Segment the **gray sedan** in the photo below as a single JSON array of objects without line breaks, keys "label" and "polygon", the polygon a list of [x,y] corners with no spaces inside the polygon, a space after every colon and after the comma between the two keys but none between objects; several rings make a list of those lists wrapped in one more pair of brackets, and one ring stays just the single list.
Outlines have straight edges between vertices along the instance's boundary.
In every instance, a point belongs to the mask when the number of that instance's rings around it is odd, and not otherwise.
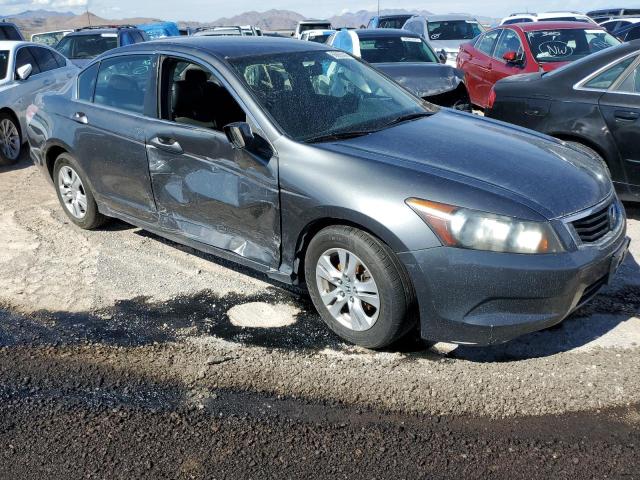
[{"label": "gray sedan", "polygon": [[155,41],[109,51],[79,74],[75,88],[38,97],[29,126],[32,158],[54,185],[65,213],[79,228],[97,228],[109,217],[116,217],[167,238],[254,268],[282,282],[305,284],[320,315],[333,330],[347,340],[368,347],[385,347],[418,326],[423,338],[471,344],[493,344],[558,323],[611,279],[628,247],[624,210],[601,163],[582,151],[524,129],[426,104],[374,69],[346,53],[316,43],[274,38],[193,37]]},{"label": "gray sedan", "polygon": [[14,163],[20,158],[23,143],[26,139],[26,109],[34,100],[37,94],[45,91],[58,89],[72,78],[78,70],[67,59],[52,49],[45,46],[19,41],[0,41],[0,165],[6,165]]}]

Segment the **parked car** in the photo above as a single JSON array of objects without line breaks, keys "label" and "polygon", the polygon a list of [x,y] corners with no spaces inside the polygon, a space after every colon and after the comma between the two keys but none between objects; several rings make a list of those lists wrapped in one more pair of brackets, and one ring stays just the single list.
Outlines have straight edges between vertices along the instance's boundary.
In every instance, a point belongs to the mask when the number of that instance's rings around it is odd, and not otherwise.
[{"label": "parked car", "polygon": [[640,9],[616,8],[611,9],[607,9],[595,10],[587,12],[586,15],[588,16],[598,23],[604,22],[613,18],[628,16],[640,16]]},{"label": "parked car", "polygon": [[412,14],[397,14],[393,15],[385,15],[375,16],[370,19],[368,23],[366,28],[374,29],[383,28],[401,29],[408,19],[414,15]]},{"label": "parked car", "polygon": [[153,39],[169,37],[174,36],[180,36],[180,31],[177,24],[174,22],[158,22],[156,23],[140,24],[136,26],[145,33],[149,39]]},{"label": "parked car", "polygon": [[546,74],[538,73],[514,77],[499,82],[495,85],[487,112],[488,116],[536,130],[583,147],[593,156],[606,164],[620,196],[624,199],[637,201],[640,194],[640,113],[640,40],[605,50],[573,63],[562,69]]},{"label": "parked car", "polygon": [[329,30],[333,29],[330,21],[326,20],[314,20],[311,19],[298,22],[295,30],[292,36],[295,38],[300,39],[303,33],[308,30]]},{"label": "parked car", "polygon": [[194,36],[243,36],[242,28],[239,26],[212,26],[208,27],[199,27],[194,30],[192,34]]},{"label": "parked car", "polygon": [[62,38],[70,33],[71,33],[75,30],[69,29],[65,30],[60,30],[45,32],[36,33],[31,35],[31,42],[46,45],[51,47],[55,47]]},{"label": "parked car", "polygon": [[57,50],[72,61],[77,67],[83,67],[94,58],[109,50],[122,46],[139,43],[149,40],[144,32],[135,26],[125,25],[118,26],[101,26],[85,27],[69,34],[62,38],[56,46]]},{"label": "parked car", "polygon": [[306,41],[312,41],[318,43],[326,43],[329,38],[337,31],[335,30],[306,30],[301,36],[301,40]]},{"label": "parked car", "polygon": [[0,21],[0,41],[6,40],[15,41],[21,41],[25,40],[22,34],[17,26],[13,23]]},{"label": "parked car", "polygon": [[617,38],[624,42],[631,42],[629,41],[640,39],[640,23],[633,23],[629,25],[621,28],[615,31],[614,34]]},{"label": "parked car", "polygon": [[607,30],[607,31],[615,36],[617,31],[624,28],[637,23],[640,22],[640,17],[628,17],[624,18],[616,18],[602,22],[600,25]]},{"label": "parked car", "polygon": [[47,90],[59,89],[73,77],[77,69],[70,62],[57,52],[45,46],[19,41],[0,41],[0,165],[12,164],[18,161],[21,156],[23,145],[26,141],[26,122],[25,118],[27,107],[34,101],[37,94]]},{"label": "parked car", "polygon": [[507,25],[490,30],[472,42],[462,45],[458,57],[458,67],[464,71],[466,84],[473,104],[482,108],[486,107],[492,86],[499,80],[512,75],[542,71],[550,71],[600,50],[619,44],[619,40],[607,33],[605,29],[597,25],[571,22],[533,22]]},{"label": "parked car", "polygon": [[[86,229],[98,227],[107,215],[119,218],[160,235],[251,267],[287,283],[305,283],[322,319],[343,339],[368,347],[384,347],[413,329],[419,319],[423,338],[475,344],[497,343],[555,324],[588,300],[613,276],[627,249],[625,213],[604,170],[590,155],[528,130],[422,102],[375,69],[347,54],[316,43],[274,38],[192,37],[178,40],[163,39],[112,51],[93,62],[79,74],[75,88],[38,96],[29,125],[32,158],[55,187],[64,212],[73,224]],[[585,226],[601,215],[609,220],[594,231]]]},{"label": "parked car", "polygon": [[507,25],[521,23],[525,23],[545,21],[564,22],[596,23],[592,18],[587,15],[571,11],[553,11],[555,12],[533,13],[514,13],[501,20],[500,25]]},{"label": "parked car", "polygon": [[470,99],[464,83],[464,74],[459,70],[443,63],[445,56],[439,57],[420,36],[409,31],[394,29],[364,29],[360,30],[344,30],[337,32],[328,40],[327,44],[348,52],[357,57],[373,65],[421,98],[438,105],[471,112]]},{"label": "parked car", "polygon": [[422,36],[431,46],[438,53],[442,52],[446,55],[448,64],[455,67],[458,53],[460,45],[476,37],[482,33],[484,29],[476,19],[472,17],[464,15],[432,15],[427,17],[419,16],[411,17],[405,24],[403,28]]}]

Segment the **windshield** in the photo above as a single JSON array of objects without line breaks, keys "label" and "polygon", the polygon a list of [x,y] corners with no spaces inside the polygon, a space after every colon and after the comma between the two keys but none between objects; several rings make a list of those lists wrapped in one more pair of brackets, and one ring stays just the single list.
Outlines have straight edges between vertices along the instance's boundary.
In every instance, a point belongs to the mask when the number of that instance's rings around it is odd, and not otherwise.
[{"label": "windshield", "polygon": [[383,18],[379,19],[378,28],[401,29],[406,22],[412,16],[409,15],[405,16],[391,17]]},{"label": "windshield", "polygon": [[0,80],[4,79],[6,77],[8,64],[9,52],[7,51],[0,51]]},{"label": "windshield", "polygon": [[527,32],[526,36],[532,53],[538,62],[567,62],[576,60],[620,43],[621,42],[604,30],[596,29],[562,29],[558,30],[546,30]]},{"label": "windshield", "polygon": [[55,47],[60,40],[64,37],[67,32],[52,32],[50,33],[46,33],[34,34],[31,38],[32,42],[42,44],[53,47]]},{"label": "windshield", "polygon": [[341,51],[311,51],[235,58],[229,60],[262,106],[288,136],[296,140],[311,142],[325,136],[374,131],[384,128],[396,119],[408,115],[427,114],[437,110],[434,106],[433,110],[375,70]]},{"label": "windshield", "polygon": [[301,33],[310,30],[316,30],[331,29],[331,24],[329,23],[315,23],[313,24],[310,23],[306,24],[301,24],[299,28],[299,32]]},{"label": "windshield", "polygon": [[93,58],[111,49],[117,48],[118,40],[117,33],[102,33],[104,34],[81,35],[69,35],[61,39],[56,48],[61,53],[68,58],[73,59],[88,59]]},{"label": "windshield", "polygon": [[452,21],[428,22],[429,39],[434,40],[463,40],[472,39],[479,35],[483,31],[478,22],[471,20],[456,20]]},{"label": "windshield", "polygon": [[421,62],[438,63],[436,56],[429,46],[420,38],[412,37],[384,37],[360,39],[360,47],[362,59],[370,63],[387,63],[404,62]]}]

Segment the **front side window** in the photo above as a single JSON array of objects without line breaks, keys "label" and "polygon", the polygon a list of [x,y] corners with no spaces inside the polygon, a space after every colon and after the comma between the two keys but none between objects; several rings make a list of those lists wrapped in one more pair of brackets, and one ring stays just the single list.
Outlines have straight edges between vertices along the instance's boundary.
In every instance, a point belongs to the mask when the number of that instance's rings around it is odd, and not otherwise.
[{"label": "front side window", "polygon": [[231,123],[246,121],[246,114],[228,90],[214,75],[211,71],[197,64],[182,59],[168,58],[162,62],[161,77],[161,94],[160,117],[165,120],[212,130],[222,131],[223,127]]},{"label": "front side window", "polygon": [[68,58],[73,59],[91,59],[111,49],[117,48],[118,44],[118,33],[101,33],[103,34],[68,35],[61,39],[56,48],[59,52]]},{"label": "front side window", "polygon": [[498,37],[502,31],[501,29],[496,29],[498,30],[491,31],[482,36],[476,44],[476,48],[481,52],[489,56],[491,56],[495,44]]},{"label": "front side window", "polygon": [[481,34],[483,31],[478,22],[470,20],[454,20],[452,21],[428,22],[428,31],[429,39],[436,41],[451,40],[470,40]]},{"label": "front side window", "polygon": [[599,74],[584,84],[585,89],[586,88],[601,90],[605,90],[609,89],[625,70],[638,58],[634,56],[620,62]]},{"label": "front side window", "polygon": [[97,79],[94,98],[94,103],[137,113],[144,113],[145,94],[152,70],[152,57],[148,55],[133,55],[106,59],[101,62]]},{"label": "front side window", "polygon": [[31,53],[30,48],[26,47],[23,47],[18,50],[16,56],[15,64],[16,76],[17,79],[17,71],[25,65],[30,64],[32,67],[32,71],[31,75],[34,75],[40,73],[40,69],[36,60]]},{"label": "front side window", "polygon": [[493,56],[498,59],[502,60],[504,55],[509,52],[515,52],[519,56],[524,54],[524,52],[519,35],[513,29],[508,28],[503,30],[503,33],[498,41]]},{"label": "front side window", "polygon": [[0,80],[6,78],[7,74],[9,58],[9,51],[5,50],[0,50]]},{"label": "front side window", "polygon": [[45,72],[59,68],[58,63],[51,52],[47,48],[33,47],[29,47],[33,56],[34,56],[37,62],[41,72]]},{"label": "front side window", "polygon": [[538,62],[566,62],[578,59],[620,43],[621,42],[604,30],[598,29],[562,29],[558,30],[544,30],[527,32],[526,37],[533,55]]},{"label": "front side window", "polygon": [[370,63],[401,62],[420,62],[439,63],[434,52],[431,49],[421,38],[411,37],[388,37],[385,36],[377,38],[370,38],[360,39],[359,45],[362,59]]},{"label": "front side window", "polygon": [[343,52],[329,51],[312,51],[234,58],[229,61],[260,104],[288,136],[298,141],[314,142],[329,136],[346,135],[356,135],[385,128],[399,118],[409,115],[427,115],[433,111],[418,99],[372,68]]}]

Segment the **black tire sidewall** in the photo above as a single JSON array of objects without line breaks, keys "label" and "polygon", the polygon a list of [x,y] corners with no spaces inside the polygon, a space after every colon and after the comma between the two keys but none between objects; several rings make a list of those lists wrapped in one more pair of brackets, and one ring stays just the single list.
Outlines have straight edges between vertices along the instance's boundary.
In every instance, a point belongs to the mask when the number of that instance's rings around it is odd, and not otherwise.
[{"label": "black tire sidewall", "polygon": [[19,142],[19,152],[17,157],[13,160],[9,159],[5,157],[0,149],[0,166],[6,166],[13,165],[19,162],[22,156],[23,152],[23,141],[22,134],[19,122],[17,124],[15,118],[11,115],[3,111],[0,115],[0,121],[7,119],[13,123],[17,130],[20,141]]},{"label": "black tire sidewall", "polygon": [[[77,226],[83,229],[92,229],[102,224],[103,216],[99,213],[97,205],[88,182],[87,177],[74,158],[67,154],[62,154],[55,160],[53,175],[53,181],[60,204],[68,218]],[[81,219],[78,219],[69,212],[62,198],[58,183],[59,170],[64,166],[68,166],[72,168],[81,179],[87,201],[87,208],[85,216]]]},{"label": "black tire sidewall", "polygon": [[[408,315],[409,307],[405,290],[408,287],[404,284],[399,262],[389,248],[370,234],[351,227],[329,227],[318,233],[310,243],[305,256],[305,275],[308,291],[317,310],[324,321],[339,336],[358,345],[369,348],[382,348],[394,342],[407,331]],[[323,303],[317,286],[315,272],[317,261],[323,253],[332,248],[343,248],[355,254],[366,264],[377,284],[381,304],[377,322],[368,330],[360,332],[351,330],[335,320]]]}]

